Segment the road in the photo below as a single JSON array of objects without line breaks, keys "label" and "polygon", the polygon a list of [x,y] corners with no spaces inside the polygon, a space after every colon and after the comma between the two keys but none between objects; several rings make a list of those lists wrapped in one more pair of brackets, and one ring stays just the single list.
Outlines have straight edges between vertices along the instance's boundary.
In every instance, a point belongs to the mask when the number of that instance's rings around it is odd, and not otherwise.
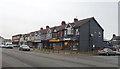
[{"label": "road", "polygon": [[5,67],[118,67],[118,56],[92,56],[76,55],[62,55],[52,54],[48,54],[37,52],[31,51],[27,52],[29,51],[20,51],[16,49],[2,49],[2,66]]}]

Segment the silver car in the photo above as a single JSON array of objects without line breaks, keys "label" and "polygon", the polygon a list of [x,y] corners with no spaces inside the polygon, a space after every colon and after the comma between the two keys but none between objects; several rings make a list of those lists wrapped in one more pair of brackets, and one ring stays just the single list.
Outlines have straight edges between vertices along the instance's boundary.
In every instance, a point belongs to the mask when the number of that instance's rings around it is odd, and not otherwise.
[{"label": "silver car", "polygon": [[5,48],[9,49],[13,49],[13,45],[12,44],[8,44],[4,46],[7,46]]},{"label": "silver car", "polygon": [[19,47],[19,51],[30,51],[30,47],[27,45],[22,45]]},{"label": "silver car", "polygon": [[120,55],[120,49],[115,50],[117,51],[113,51],[116,52],[116,55]]},{"label": "silver car", "polygon": [[108,48],[105,48],[101,50],[98,50],[98,55],[108,55],[106,56],[111,55],[116,55],[116,54],[112,49]]},{"label": "silver car", "polygon": [[5,45],[0,45],[0,48],[5,48]]}]

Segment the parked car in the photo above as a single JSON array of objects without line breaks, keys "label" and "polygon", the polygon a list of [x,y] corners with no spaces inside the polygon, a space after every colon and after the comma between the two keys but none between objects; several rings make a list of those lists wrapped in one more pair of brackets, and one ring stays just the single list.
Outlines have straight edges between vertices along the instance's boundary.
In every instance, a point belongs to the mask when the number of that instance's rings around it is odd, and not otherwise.
[{"label": "parked car", "polygon": [[107,48],[103,48],[105,49],[98,50],[98,55],[108,55],[106,56],[111,55],[116,55],[116,51],[115,53],[112,49]]},{"label": "parked car", "polygon": [[22,45],[19,47],[19,51],[30,51],[30,47],[27,45]]},{"label": "parked car", "polygon": [[13,47],[19,47],[19,45],[15,44],[13,44]]},{"label": "parked car", "polygon": [[116,55],[120,55],[120,49],[115,50],[117,51],[113,51],[116,52]]},{"label": "parked car", "polygon": [[5,44],[5,48],[12,49],[13,49],[13,45],[11,44],[7,44],[6,46]]},{"label": "parked car", "polygon": [[6,46],[2,44],[1,46],[0,44],[0,48],[5,48]]}]

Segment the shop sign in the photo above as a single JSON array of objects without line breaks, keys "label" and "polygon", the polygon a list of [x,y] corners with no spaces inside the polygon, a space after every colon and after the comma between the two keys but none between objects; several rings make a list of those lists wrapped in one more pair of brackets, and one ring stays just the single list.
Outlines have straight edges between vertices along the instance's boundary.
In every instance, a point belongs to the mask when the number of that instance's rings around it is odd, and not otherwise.
[{"label": "shop sign", "polygon": [[41,40],[41,42],[49,42],[49,40]]},{"label": "shop sign", "polygon": [[20,40],[13,40],[14,42],[18,42]]},{"label": "shop sign", "polygon": [[49,40],[49,42],[58,42],[60,40]]},{"label": "shop sign", "polygon": [[35,40],[31,40],[31,42],[35,42]]},{"label": "shop sign", "polygon": [[34,42],[41,42],[39,40],[35,40]]},{"label": "shop sign", "polygon": [[62,40],[71,40],[71,38],[65,38]]}]

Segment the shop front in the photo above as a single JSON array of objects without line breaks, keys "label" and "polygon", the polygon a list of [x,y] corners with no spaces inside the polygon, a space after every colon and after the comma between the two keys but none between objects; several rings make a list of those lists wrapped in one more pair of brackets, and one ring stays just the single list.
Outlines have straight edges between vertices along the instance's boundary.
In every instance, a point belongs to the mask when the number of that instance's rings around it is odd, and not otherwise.
[{"label": "shop front", "polygon": [[70,38],[64,38],[63,41],[63,50],[78,50],[79,42],[77,40]]},{"label": "shop front", "polygon": [[41,42],[43,46],[43,48],[48,49],[49,49],[50,44],[49,41],[49,40],[41,40]]},{"label": "shop front", "polygon": [[49,40],[50,44],[50,48],[53,49],[57,49],[59,47],[61,50],[62,48],[62,46],[60,44],[60,40],[58,39],[54,39],[56,40]]}]

